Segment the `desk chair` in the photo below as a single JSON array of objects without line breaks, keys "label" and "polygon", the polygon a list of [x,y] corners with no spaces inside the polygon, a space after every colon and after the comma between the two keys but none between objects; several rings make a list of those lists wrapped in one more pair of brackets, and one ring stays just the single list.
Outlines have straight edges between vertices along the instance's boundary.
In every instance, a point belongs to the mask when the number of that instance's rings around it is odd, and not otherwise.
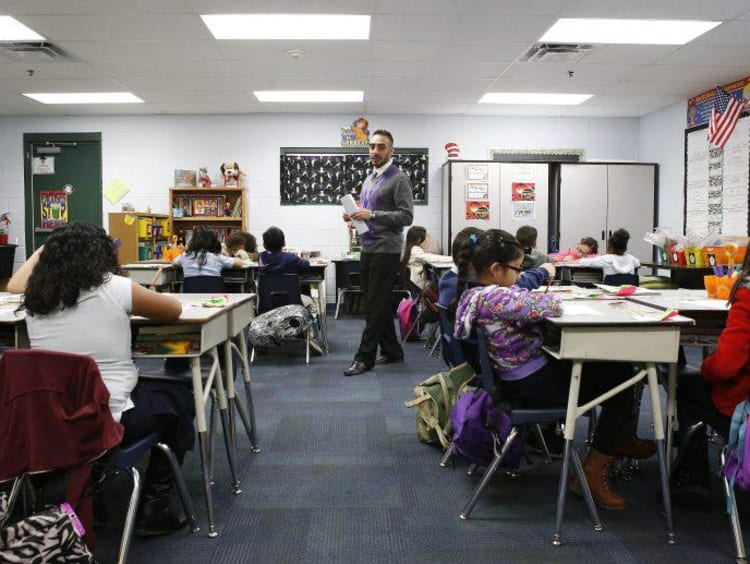
[{"label": "desk chair", "polygon": [[[491,430],[494,444],[494,458],[459,516],[463,521],[468,519],[482,492],[500,466],[514,441],[518,439],[522,432],[524,427],[532,425],[541,445],[546,450],[546,445],[537,424],[545,422],[558,422],[565,419],[567,411],[566,405],[559,408],[524,408],[514,409],[509,413],[512,425],[511,431],[505,441],[501,440],[494,430]],[[496,375],[492,367],[486,343],[487,337],[485,329],[481,326],[476,326],[477,338],[477,344],[481,369],[480,375],[483,386],[490,394],[496,385]],[[603,529],[590,489],[586,480],[579,454],[575,448],[571,452],[574,467],[582,488],[587,506],[597,531]],[[561,479],[565,479],[568,472],[561,472]]]},{"label": "desk chair", "polygon": [[[136,442],[126,445],[116,445],[121,436],[121,428],[113,419],[107,405],[109,396],[94,360],[86,356],[39,350],[10,350],[0,360],[0,400],[2,404],[0,419],[10,438],[10,445],[4,442],[3,460],[0,464],[0,481],[14,479],[8,506],[10,512],[28,478],[64,470],[69,471],[67,499],[74,507],[85,500],[92,463],[109,452],[108,465],[128,473],[132,478],[133,486],[120,544],[118,563],[126,562],[140,495],[140,475],[134,464],[153,447],[162,450],[169,461],[182,502],[194,533],[198,530],[191,501],[177,460],[169,447],[160,443],[158,433],[153,433]],[[31,425],[26,414],[39,411],[48,412],[44,422]],[[87,520],[88,510],[82,509],[79,514],[87,531],[93,532],[93,523]],[[71,498],[71,481],[77,482],[79,497]],[[47,448],[51,437],[55,437],[56,449]],[[23,448],[7,448],[13,445],[28,445]]]},{"label": "desk chair", "polygon": [[608,285],[618,286],[623,285],[628,285],[639,286],[639,278],[637,270],[632,274],[614,274],[608,275],[603,277],[603,284]]},{"label": "desk chair", "polygon": [[[260,273],[257,281],[258,295],[258,315],[263,314],[281,306],[290,305],[298,305],[302,307],[302,302],[298,275],[291,273],[284,274],[278,273]],[[306,364],[309,364],[310,354],[310,341],[313,336],[314,327],[310,324],[305,333],[306,355]],[[251,352],[250,363],[254,362],[255,354],[255,347],[253,346]],[[317,324],[317,319],[313,315],[313,322]]]},{"label": "desk chair", "polygon": [[184,278],[182,288],[182,293],[201,293],[224,292],[226,291],[224,280],[219,276],[197,276],[193,277],[188,277]]},{"label": "desk chair", "polygon": [[442,355],[445,362],[450,369],[467,361],[466,360],[461,344],[454,335],[453,325],[448,316],[448,312],[446,308],[440,304],[436,304],[438,311],[438,321],[440,332]]},{"label": "desk chair", "polygon": [[338,319],[341,305],[344,301],[345,296],[351,294],[361,294],[362,292],[360,284],[360,272],[348,272],[346,284],[338,293],[335,312],[334,319]]}]

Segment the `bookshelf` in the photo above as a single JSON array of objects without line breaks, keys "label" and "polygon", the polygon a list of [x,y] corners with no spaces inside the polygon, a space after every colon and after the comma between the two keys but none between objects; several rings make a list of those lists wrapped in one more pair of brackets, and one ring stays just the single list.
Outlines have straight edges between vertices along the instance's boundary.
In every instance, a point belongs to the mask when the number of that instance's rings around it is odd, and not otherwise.
[{"label": "bookshelf", "polygon": [[182,238],[186,244],[189,239],[190,233],[195,226],[202,226],[214,230],[223,242],[231,232],[246,229],[247,205],[245,188],[214,187],[208,188],[186,187],[171,187],[169,201],[170,214],[169,218],[172,226],[172,232]]},{"label": "bookshelf", "polygon": [[119,240],[118,255],[120,264],[127,264],[160,257],[162,248],[166,246],[170,235],[169,222],[169,216],[164,214],[157,214],[141,212],[125,212],[121,213],[108,213],[109,234],[115,241]]}]

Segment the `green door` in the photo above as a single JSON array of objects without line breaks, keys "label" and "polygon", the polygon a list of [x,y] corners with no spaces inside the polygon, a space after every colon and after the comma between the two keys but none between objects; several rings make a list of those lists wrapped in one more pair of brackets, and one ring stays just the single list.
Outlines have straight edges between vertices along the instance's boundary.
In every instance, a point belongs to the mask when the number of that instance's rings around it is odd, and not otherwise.
[{"label": "green door", "polygon": [[102,176],[101,133],[24,134],[25,186],[25,232],[27,256],[44,243],[55,227],[67,222],[82,221],[102,225]]}]

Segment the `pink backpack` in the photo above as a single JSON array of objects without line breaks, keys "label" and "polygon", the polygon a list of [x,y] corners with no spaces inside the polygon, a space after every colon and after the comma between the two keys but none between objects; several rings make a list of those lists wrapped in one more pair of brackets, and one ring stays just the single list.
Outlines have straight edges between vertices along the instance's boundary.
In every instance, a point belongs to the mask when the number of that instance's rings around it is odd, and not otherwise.
[{"label": "pink backpack", "polygon": [[405,336],[408,334],[408,340],[418,340],[420,335],[420,327],[412,329],[413,325],[418,323],[418,309],[415,301],[411,298],[403,298],[399,304],[397,310],[397,316],[399,324],[399,328],[402,341],[405,340]]}]

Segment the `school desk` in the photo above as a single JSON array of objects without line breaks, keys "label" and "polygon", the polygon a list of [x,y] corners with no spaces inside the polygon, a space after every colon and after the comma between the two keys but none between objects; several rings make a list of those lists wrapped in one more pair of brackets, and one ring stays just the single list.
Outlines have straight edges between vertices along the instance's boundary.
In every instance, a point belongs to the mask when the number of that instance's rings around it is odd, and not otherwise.
[{"label": "school desk", "polygon": [[[705,290],[695,290],[680,289],[676,290],[659,290],[657,295],[639,296],[628,299],[637,303],[648,304],[661,309],[673,309],[694,320],[696,325],[681,327],[681,343],[685,345],[696,345],[704,347],[716,346],[721,332],[726,325],[729,307],[725,300],[709,299]],[[673,432],[676,421],[676,391],[678,384],[678,373],[676,365],[670,364],[667,382],[667,433],[666,438],[667,468],[671,470]]]},{"label": "school desk", "polygon": [[[198,438],[209,526],[209,537],[217,537],[213,512],[213,502],[208,464],[207,429],[205,414],[206,401],[212,390],[216,391],[224,434],[232,484],[235,494],[241,493],[234,463],[233,434],[230,428],[228,409],[229,405],[218,359],[218,348],[223,344],[225,357],[231,355],[231,338],[244,341],[244,330],[252,319],[252,305],[255,294],[227,294],[228,303],[224,306],[208,308],[200,305],[213,295],[205,294],[173,294],[183,305],[182,314],[176,322],[166,323],[135,316],[131,316],[131,326],[138,329],[140,339],[134,341],[133,358],[156,357],[161,358],[180,357],[190,359]],[[171,335],[189,335],[195,343],[194,351],[183,354],[167,354],[156,352],[141,352],[141,347],[146,340],[145,333],[152,336],[151,343],[167,338]],[[0,327],[12,329],[18,349],[28,347],[24,312],[16,313],[8,306],[7,298],[0,310]],[[233,403],[246,426],[253,448],[257,452],[246,346],[239,345],[238,350],[242,361],[249,413],[242,417],[243,406],[238,403]],[[200,357],[205,354],[211,355],[212,366],[204,379],[201,372]],[[230,362],[227,366],[227,388],[233,375]],[[251,420],[252,427],[248,428]]]},{"label": "school desk", "polygon": [[25,312],[15,312],[20,305],[21,295],[7,292],[0,292],[0,343],[11,348],[20,349],[29,348],[29,343],[25,320]]},{"label": "school desk", "polygon": [[603,277],[601,268],[581,265],[578,261],[565,261],[555,263],[556,273],[555,279],[565,283],[574,282],[593,282],[591,283],[601,282]]},{"label": "school desk", "polygon": [[174,278],[174,269],[170,262],[140,262],[126,264],[121,266],[122,270],[125,271],[132,281],[147,287],[153,287],[157,289],[163,289],[170,288]]},{"label": "school desk", "polygon": [[[180,318],[170,324],[135,316],[131,317],[131,326],[139,330],[139,337],[134,342],[134,358],[152,357],[167,358],[181,357],[190,359],[196,415],[196,422],[209,528],[208,537],[217,537],[213,511],[213,502],[210,477],[207,427],[205,414],[206,402],[212,390],[216,392],[229,465],[232,486],[235,494],[241,493],[234,460],[233,434],[229,420],[228,409],[229,405],[219,362],[218,348],[223,344],[225,357],[231,355],[230,339],[239,335],[252,319],[251,311],[254,294],[227,294],[228,303],[222,307],[202,307],[203,303],[210,298],[212,294],[172,294],[184,306]],[[189,335],[195,344],[192,352],[183,354],[165,354],[157,352],[140,352],[147,341],[145,335],[153,335],[151,342],[168,338],[170,334]],[[206,376],[201,373],[200,357],[207,354],[212,358],[212,364]],[[249,372],[244,371],[247,359],[246,350],[243,359],[243,376],[247,374],[246,386],[249,393]],[[230,361],[227,370],[227,387],[233,375]],[[253,436],[251,441],[256,448]],[[252,401],[248,405],[252,410]],[[242,409],[235,403],[236,408]]]},{"label": "school desk", "polygon": [[703,276],[713,274],[712,268],[700,268],[665,264],[651,263],[642,263],[640,267],[651,268],[655,275],[657,270],[669,270],[670,274],[670,281],[679,288],[692,289],[703,289],[704,285]]},{"label": "school desk", "polygon": [[[690,318],[676,316],[664,321],[656,320],[659,310],[624,300],[571,300],[563,302],[563,316],[544,320],[548,331],[544,348],[553,357],[572,361],[572,367],[564,435],[565,448],[558,495],[555,531],[552,544],[560,545],[563,512],[568,483],[568,476],[576,419],[619,392],[644,379],[648,382],[653,418],[654,433],[661,477],[662,495],[668,530],[667,543],[674,543],[674,536],[667,470],[665,460],[664,430],[658,386],[656,363],[677,364],[681,328],[694,324]],[[636,375],[602,395],[579,407],[578,403],[583,363],[590,361],[614,361],[639,364],[643,367]],[[633,310],[653,313],[653,319],[636,316]],[[599,530],[601,525],[597,522],[594,527]],[[591,508],[593,515],[597,509]]]}]

